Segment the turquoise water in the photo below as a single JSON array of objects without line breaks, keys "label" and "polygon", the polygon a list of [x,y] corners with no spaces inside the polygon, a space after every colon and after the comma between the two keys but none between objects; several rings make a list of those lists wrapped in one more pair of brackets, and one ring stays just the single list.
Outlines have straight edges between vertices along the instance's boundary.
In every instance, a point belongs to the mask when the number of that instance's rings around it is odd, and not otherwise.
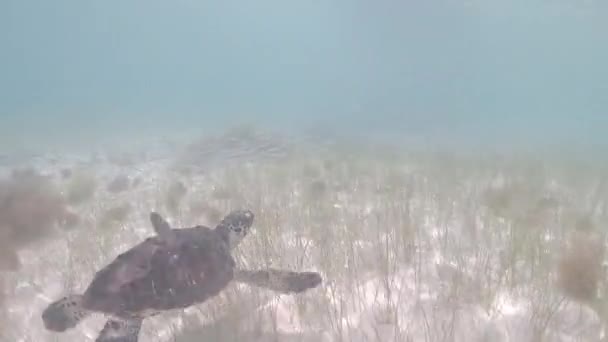
[{"label": "turquoise water", "polygon": [[37,141],[37,147],[56,144],[81,145],[117,137],[198,134],[245,121],[281,129],[322,126],[329,132],[447,146],[551,146],[601,149],[608,145],[608,2],[596,0],[510,1],[396,1],[392,0],[280,1],[110,1],[96,2],[57,0],[53,2],[5,0],[0,4],[0,89],[1,143],[6,151]]},{"label": "turquoise water", "polygon": [[[147,213],[161,211],[173,226],[214,225],[229,211],[243,206],[256,212],[255,233],[238,258],[250,267],[287,266],[296,270],[318,269],[332,285],[305,306],[266,305],[264,294],[223,302],[204,315],[215,320],[205,327],[190,322],[198,339],[213,330],[215,341],[228,323],[227,336],[248,336],[251,325],[260,341],[267,316],[273,341],[290,331],[324,333],[307,340],[348,340],[350,334],[363,340],[399,340],[381,337],[388,327],[411,340],[464,340],[539,340],[597,340],[607,321],[593,291],[608,286],[598,277],[601,261],[594,252],[608,216],[608,0],[260,0],[256,1],[144,0],[0,0],[0,323],[0,341],[83,340],[85,333],[94,339],[101,326],[86,326],[72,335],[55,336],[44,330],[39,317],[46,305],[70,291],[83,288],[101,266],[151,232]],[[449,149],[477,157],[477,151],[517,151],[515,158],[456,158],[435,148]],[[368,145],[315,145],[304,153],[280,138],[308,142],[332,142],[333,136]],[[424,153],[383,153],[371,142],[388,142],[405,151],[420,148]],[[592,310],[563,301],[582,287]],[[570,254],[565,247],[573,230],[588,235]],[[168,315],[148,336],[173,324]],[[536,163],[538,156],[564,158],[555,163]],[[266,158],[275,164],[242,163]],[[532,150],[534,162],[520,162]],[[186,148],[178,143],[203,139]],[[241,311],[257,307],[255,316]],[[115,191],[117,179],[127,183]],[[560,271],[563,254],[568,267]],[[302,314],[287,319],[287,312]]]}]

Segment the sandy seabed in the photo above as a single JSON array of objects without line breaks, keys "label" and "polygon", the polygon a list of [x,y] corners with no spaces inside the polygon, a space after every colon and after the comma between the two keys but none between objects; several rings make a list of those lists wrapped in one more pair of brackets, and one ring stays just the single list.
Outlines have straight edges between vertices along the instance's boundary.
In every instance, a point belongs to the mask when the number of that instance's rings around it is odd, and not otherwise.
[{"label": "sandy seabed", "polygon": [[[229,162],[197,168],[210,157],[190,148],[185,159],[170,153],[159,159],[155,153],[97,153],[91,156],[58,155],[37,157],[26,164],[44,177],[63,204],[58,220],[47,228],[35,227],[14,249],[19,265],[1,272],[4,295],[0,341],[93,341],[105,320],[95,315],[70,332],[58,334],[45,331],[39,314],[47,304],[65,293],[83,291],[97,269],[126,249],[153,233],[147,219],[152,209],[162,213],[173,226],[214,225],[233,208],[249,208],[257,215],[252,232],[234,253],[240,267],[272,267],[319,271],[325,280],[321,286],[298,296],[280,295],[262,289],[232,284],[220,296],[197,306],[145,320],[140,341],[475,341],[600,341],[603,335],[603,293],[607,279],[603,272],[603,253],[589,259],[570,253],[576,233],[604,246],[608,211],[608,186],[603,163],[575,163],[564,160],[535,160],[511,157],[458,157],[451,154],[369,150],[336,146],[312,153],[295,149],[276,158],[242,158],[248,153],[229,153]],[[3,166],[3,177],[11,179],[12,164]],[[566,258],[577,266],[560,268]]]}]

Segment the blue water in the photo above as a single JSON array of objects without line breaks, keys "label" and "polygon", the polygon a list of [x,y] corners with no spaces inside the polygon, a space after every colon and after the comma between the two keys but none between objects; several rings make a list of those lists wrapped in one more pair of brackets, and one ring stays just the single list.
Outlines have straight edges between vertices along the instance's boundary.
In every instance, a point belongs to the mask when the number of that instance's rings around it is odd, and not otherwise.
[{"label": "blue water", "polygon": [[115,136],[201,133],[241,122],[253,122],[281,129],[324,127],[328,132],[394,139],[415,143],[451,146],[566,146],[602,150],[608,143],[608,2],[599,0],[421,1],[391,0],[269,1],[94,1],[66,0],[44,1],[4,0],[0,2],[0,143],[11,148],[32,142],[59,141],[80,145]]}]

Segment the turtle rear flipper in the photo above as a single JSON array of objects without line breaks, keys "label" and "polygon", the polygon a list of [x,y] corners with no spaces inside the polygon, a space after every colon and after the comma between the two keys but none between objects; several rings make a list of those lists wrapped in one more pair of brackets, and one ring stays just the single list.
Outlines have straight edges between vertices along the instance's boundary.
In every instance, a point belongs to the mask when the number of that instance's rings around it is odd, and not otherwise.
[{"label": "turtle rear flipper", "polygon": [[143,319],[139,318],[122,319],[116,318],[110,318],[106,323],[100,332],[95,342],[137,342]]},{"label": "turtle rear flipper", "polygon": [[168,223],[161,215],[156,212],[150,212],[150,221],[157,235],[162,239],[169,242],[175,242],[175,234],[171,227]]},{"label": "turtle rear flipper", "polygon": [[88,316],[89,312],[82,307],[82,295],[77,294],[75,295],[70,295],[62,298],[48,305],[46,309],[43,311],[42,316],[43,322],[47,330],[58,332],[63,332],[78,325],[78,323]]},{"label": "turtle rear flipper", "polygon": [[315,272],[297,272],[285,270],[272,269],[254,271],[250,270],[235,270],[234,279],[237,282],[243,283],[272,290],[278,292],[287,294],[292,293],[299,293],[316,287],[321,284],[322,279],[319,273]]}]

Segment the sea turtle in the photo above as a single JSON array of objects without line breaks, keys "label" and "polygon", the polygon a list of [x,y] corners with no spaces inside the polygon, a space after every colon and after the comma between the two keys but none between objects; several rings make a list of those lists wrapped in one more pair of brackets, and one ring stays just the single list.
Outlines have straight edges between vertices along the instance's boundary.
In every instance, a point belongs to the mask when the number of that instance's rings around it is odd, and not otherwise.
[{"label": "sea turtle", "polygon": [[74,327],[91,313],[100,313],[110,316],[97,338],[96,342],[137,342],[143,319],[168,310],[184,308],[201,303],[217,295],[233,280],[283,293],[298,293],[318,286],[323,280],[317,272],[296,272],[278,269],[244,270],[236,268],[231,252],[248,233],[255,216],[250,210],[236,210],[231,212],[213,229],[202,226],[174,229],[156,212],[150,213],[150,220],[156,234],[116,257],[112,262],[98,272],[84,293],[68,295],[50,304],[42,313],[42,320],[48,330],[61,332]]}]

